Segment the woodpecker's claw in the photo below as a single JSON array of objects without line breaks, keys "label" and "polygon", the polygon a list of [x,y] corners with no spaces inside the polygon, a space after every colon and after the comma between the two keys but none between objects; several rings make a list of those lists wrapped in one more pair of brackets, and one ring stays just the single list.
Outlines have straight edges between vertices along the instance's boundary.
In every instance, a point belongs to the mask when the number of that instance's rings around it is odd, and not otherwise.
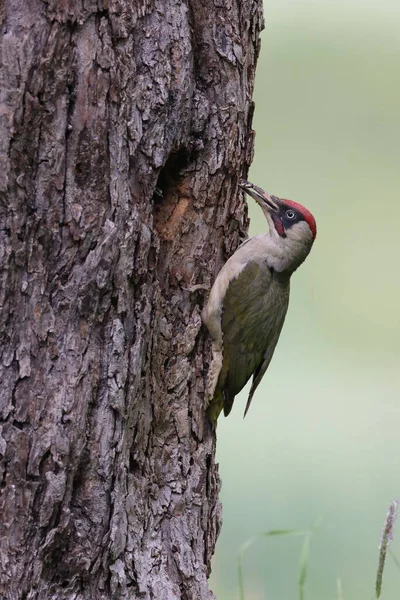
[{"label": "woodpecker's claw", "polygon": [[208,291],[210,288],[210,286],[205,284],[196,284],[194,285],[190,285],[185,287],[181,286],[181,290],[182,289],[191,293],[195,292],[199,290]]}]

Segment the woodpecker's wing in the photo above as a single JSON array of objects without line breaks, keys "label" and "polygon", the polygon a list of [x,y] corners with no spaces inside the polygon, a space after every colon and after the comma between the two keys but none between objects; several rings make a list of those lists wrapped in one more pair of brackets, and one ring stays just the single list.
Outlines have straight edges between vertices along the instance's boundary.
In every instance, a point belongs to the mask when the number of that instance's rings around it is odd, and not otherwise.
[{"label": "woodpecker's wing", "polygon": [[262,361],[254,372],[252,384],[249,394],[244,413],[244,417],[245,417],[250,406],[255,391],[262,379],[271,361],[283,326],[287,311],[289,300],[289,294],[290,288],[288,283],[285,293],[282,294],[279,300],[277,298],[277,306],[275,327],[270,339],[269,344],[264,354]]},{"label": "woodpecker's wing", "polygon": [[275,334],[272,340],[263,357],[262,361],[255,371],[253,375],[253,379],[251,388],[249,394],[244,413],[244,417],[246,416],[256,389],[261,381],[270,363],[273,356],[276,345],[283,325],[284,319],[283,317],[280,328]]},{"label": "woodpecker's wing", "polygon": [[288,286],[284,286],[274,281],[270,270],[265,261],[250,261],[243,269],[236,278],[230,281],[223,303],[222,316],[223,346],[223,365],[218,386],[224,393],[225,398],[224,407],[225,415],[229,414],[235,397],[254,373],[254,378],[251,394],[252,396],[270,361],[282,327],[288,304]]}]

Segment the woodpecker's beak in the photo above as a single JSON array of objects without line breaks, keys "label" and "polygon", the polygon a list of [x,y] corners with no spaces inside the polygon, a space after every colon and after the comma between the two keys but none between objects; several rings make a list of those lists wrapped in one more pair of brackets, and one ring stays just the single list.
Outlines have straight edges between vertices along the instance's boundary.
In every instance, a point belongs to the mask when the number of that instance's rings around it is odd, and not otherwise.
[{"label": "woodpecker's beak", "polygon": [[245,180],[240,180],[239,187],[245,191],[249,195],[265,210],[269,212],[278,212],[279,209],[278,204],[278,198],[274,196],[267,193],[257,186]]}]

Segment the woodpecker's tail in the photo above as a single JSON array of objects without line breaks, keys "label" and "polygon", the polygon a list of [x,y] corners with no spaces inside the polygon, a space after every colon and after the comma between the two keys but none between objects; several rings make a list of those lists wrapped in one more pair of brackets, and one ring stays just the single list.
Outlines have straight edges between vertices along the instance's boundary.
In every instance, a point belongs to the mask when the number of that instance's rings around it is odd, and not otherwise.
[{"label": "woodpecker's tail", "polygon": [[243,417],[244,419],[249,409],[253,396],[255,390],[251,389],[247,402],[244,413]]}]

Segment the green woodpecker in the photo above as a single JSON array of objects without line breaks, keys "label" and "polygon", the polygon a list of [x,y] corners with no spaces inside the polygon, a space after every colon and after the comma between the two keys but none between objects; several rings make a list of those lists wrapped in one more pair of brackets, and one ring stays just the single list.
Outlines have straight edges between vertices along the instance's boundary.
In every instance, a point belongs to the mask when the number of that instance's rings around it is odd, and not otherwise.
[{"label": "green woodpecker", "polygon": [[203,322],[211,334],[213,355],[206,392],[209,417],[214,426],[222,408],[226,417],[230,413],[234,399],[253,375],[253,380],[244,414],[248,411],[254,393],[270,363],[285,319],[289,300],[290,277],[306,258],[310,251],[316,236],[316,223],[312,214],[300,204],[268,194],[258,187],[244,180],[238,185],[261,206],[268,223],[269,231],[244,241],[219,272],[210,293],[208,301],[202,313]]}]

